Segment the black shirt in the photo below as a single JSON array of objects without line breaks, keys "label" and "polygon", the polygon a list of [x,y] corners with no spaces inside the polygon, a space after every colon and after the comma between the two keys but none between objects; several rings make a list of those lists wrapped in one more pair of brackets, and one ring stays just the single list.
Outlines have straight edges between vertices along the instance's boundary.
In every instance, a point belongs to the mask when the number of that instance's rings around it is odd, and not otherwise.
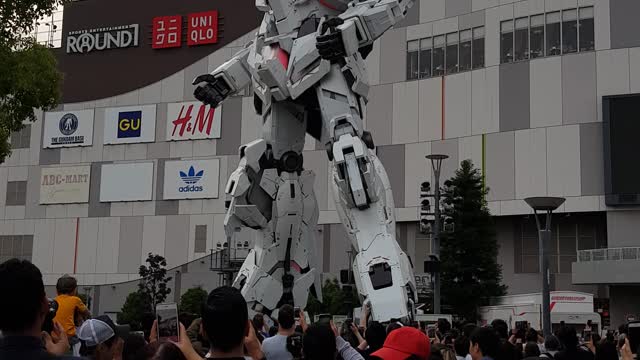
[{"label": "black shirt", "polygon": [[0,359],[5,360],[52,360],[56,359],[61,360],[66,360],[81,359],[76,357],[69,357],[50,355],[46,350],[40,338],[28,336],[8,336],[0,339]]},{"label": "black shirt", "polygon": [[594,360],[595,358],[594,354],[589,351],[581,349],[570,351],[564,350],[556,353],[555,358],[557,360]]}]

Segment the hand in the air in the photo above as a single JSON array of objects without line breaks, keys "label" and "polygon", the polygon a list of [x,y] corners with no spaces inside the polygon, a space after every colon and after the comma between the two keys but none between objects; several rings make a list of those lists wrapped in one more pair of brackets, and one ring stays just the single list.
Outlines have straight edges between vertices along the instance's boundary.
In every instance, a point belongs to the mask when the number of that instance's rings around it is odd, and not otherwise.
[{"label": "hand in the air", "polygon": [[194,92],[195,98],[205,104],[213,107],[217,107],[229,94],[231,89],[225,82],[225,81],[210,74],[205,74],[197,77],[193,80],[192,84],[197,85],[201,83],[205,83],[196,88]]},{"label": "hand in the air", "polygon": [[341,31],[337,27],[343,24],[345,20],[335,17],[327,20],[322,24],[321,35],[318,36],[316,40],[316,47],[321,57],[332,62],[335,62],[346,56],[346,51],[345,49]]}]

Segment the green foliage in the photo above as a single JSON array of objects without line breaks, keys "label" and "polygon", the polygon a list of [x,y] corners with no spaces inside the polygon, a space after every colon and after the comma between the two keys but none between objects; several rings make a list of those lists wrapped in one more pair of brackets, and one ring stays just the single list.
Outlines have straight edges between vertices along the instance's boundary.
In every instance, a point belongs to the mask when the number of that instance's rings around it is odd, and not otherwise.
[{"label": "green foliage", "polygon": [[149,253],[146,262],[149,266],[141,265],[139,269],[139,274],[142,279],[139,284],[139,291],[149,299],[154,310],[156,304],[163,303],[171,292],[171,289],[167,287],[167,283],[173,279],[167,276],[166,263],[166,259],[162,256]]},{"label": "green foliage", "polygon": [[506,286],[501,284],[502,270],[496,259],[498,252],[494,222],[488,210],[485,199],[488,190],[483,187],[481,173],[475,168],[470,160],[464,160],[454,177],[446,182],[443,190],[444,216],[451,218],[454,227],[452,231],[442,231],[441,236],[441,271],[443,303],[452,307],[454,313],[469,321],[475,321],[477,317],[477,307],[487,305],[490,297],[501,296],[506,293]]},{"label": "green foliage", "polygon": [[327,279],[322,288],[323,303],[319,302],[317,298],[310,294],[306,310],[312,317],[319,314],[326,313],[334,315],[347,315],[354,307],[358,307],[360,303],[356,289],[352,286],[349,291],[344,291],[337,279],[331,280]]},{"label": "green foliage", "polygon": [[153,313],[153,310],[150,299],[143,293],[138,290],[129,294],[126,299],[121,311],[118,315],[117,320],[119,324],[129,324],[132,331],[143,331],[143,320],[146,314]]},{"label": "green foliage", "polygon": [[180,312],[184,312],[195,315],[199,317],[201,316],[202,306],[205,302],[208,296],[207,292],[200,287],[188,289],[181,297],[179,306]]},{"label": "green foliage", "polygon": [[34,109],[49,110],[57,106],[60,96],[60,88],[62,76],[57,69],[56,60],[51,51],[47,48],[36,43],[34,39],[27,35],[33,30],[36,20],[44,16],[50,15],[55,8],[66,1],[58,0],[26,0],[22,1],[0,1],[0,163],[12,152],[8,140],[11,133],[22,129],[24,120],[32,121],[36,120]]}]

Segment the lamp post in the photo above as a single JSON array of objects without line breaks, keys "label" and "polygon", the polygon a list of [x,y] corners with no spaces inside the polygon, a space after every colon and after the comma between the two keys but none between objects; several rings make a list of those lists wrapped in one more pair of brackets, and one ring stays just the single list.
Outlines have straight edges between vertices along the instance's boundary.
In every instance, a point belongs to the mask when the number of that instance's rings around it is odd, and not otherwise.
[{"label": "lamp post", "polygon": [[[440,223],[441,219],[440,214],[440,187],[439,185],[442,161],[448,158],[448,155],[440,154],[433,154],[425,156],[431,162],[434,178],[435,185],[434,190],[434,220],[432,245],[432,257],[435,258],[435,261],[439,262],[440,250]],[[437,272],[434,272],[434,287],[433,291],[434,303],[433,309],[435,314],[440,314],[441,310],[440,287],[440,281],[439,266]]]},{"label": "lamp post", "polygon": [[[565,198],[559,197],[531,197],[524,200],[533,209],[539,236],[540,265],[542,276],[542,319],[543,333],[545,337],[551,335],[550,294],[550,277],[548,247],[551,237],[551,220],[552,212],[565,202]],[[544,226],[541,222],[539,215],[545,217],[545,221]]]}]

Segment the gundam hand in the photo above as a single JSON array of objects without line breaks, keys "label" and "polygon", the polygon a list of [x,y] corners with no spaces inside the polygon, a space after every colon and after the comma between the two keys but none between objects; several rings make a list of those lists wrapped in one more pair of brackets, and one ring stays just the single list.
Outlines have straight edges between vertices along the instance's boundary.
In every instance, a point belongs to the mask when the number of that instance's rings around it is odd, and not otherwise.
[{"label": "gundam hand", "polygon": [[[329,19],[322,23],[321,35],[318,36],[316,46],[321,57],[334,63],[346,56],[346,52],[341,32],[342,31],[336,27],[343,24],[344,20],[337,17]],[[329,32],[325,34],[328,28]]]},{"label": "gundam hand", "polygon": [[217,78],[210,74],[204,74],[206,75],[201,75],[194,79],[193,84],[194,86],[205,81],[206,84],[197,87],[194,92],[195,98],[207,105],[211,105],[212,107],[216,107],[229,95],[231,88],[226,84],[224,80]]}]

